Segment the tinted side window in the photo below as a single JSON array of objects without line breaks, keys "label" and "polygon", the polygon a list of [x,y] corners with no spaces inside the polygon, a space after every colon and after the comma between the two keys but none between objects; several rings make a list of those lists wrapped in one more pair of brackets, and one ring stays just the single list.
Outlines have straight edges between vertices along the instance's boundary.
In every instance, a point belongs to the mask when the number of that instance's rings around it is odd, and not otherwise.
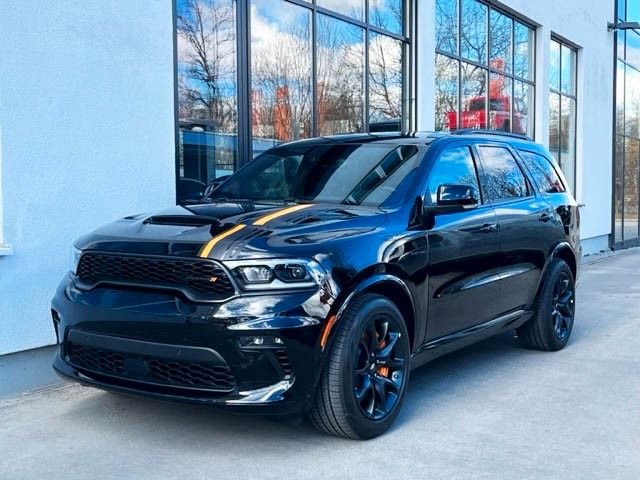
[{"label": "tinted side window", "polygon": [[532,152],[520,151],[521,155],[525,161],[535,181],[543,192],[548,193],[561,193],[566,191],[565,187],[551,162],[546,157]]},{"label": "tinted side window", "polygon": [[483,191],[487,197],[492,200],[500,200],[524,197],[528,195],[527,183],[525,177],[513,156],[508,149],[501,147],[480,146],[479,148],[481,155],[481,162],[482,166],[480,179]]},{"label": "tinted side window", "polygon": [[437,190],[439,185],[448,184],[458,184],[474,186],[479,191],[478,180],[474,163],[469,147],[455,147],[447,150],[440,155],[433,167],[429,177],[429,193],[434,204],[437,199]]}]

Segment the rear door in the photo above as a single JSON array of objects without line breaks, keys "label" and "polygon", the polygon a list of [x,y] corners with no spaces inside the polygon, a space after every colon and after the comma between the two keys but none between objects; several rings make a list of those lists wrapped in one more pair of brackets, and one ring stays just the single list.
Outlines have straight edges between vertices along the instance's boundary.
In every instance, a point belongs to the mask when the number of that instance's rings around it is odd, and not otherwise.
[{"label": "rear door", "polygon": [[[497,313],[500,283],[497,269],[500,258],[500,249],[495,212],[490,204],[481,203],[478,208],[458,213],[435,215],[434,224],[428,233],[429,253],[429,299],[427,341],[439,338],[492,319]],[[480,191],[476,165],[469,145],[458,144],[447,148],[437,157],[428,177],[425,200],[435,203],[438,185],[446,184],[461,184],[474,186]]]},{"label": "rear door", "polygon": [[545,260],[551,249],[557,235],[554,211],[535,190],[526,177],[514,151],[507,145],[477,145],[481,166],[480,181],[484,191],[495,210],[499,231],[501,250],[500,270],[501,274],[501,286],[499,306],[500,314],[526,307],[531,304],[536,292]]}]

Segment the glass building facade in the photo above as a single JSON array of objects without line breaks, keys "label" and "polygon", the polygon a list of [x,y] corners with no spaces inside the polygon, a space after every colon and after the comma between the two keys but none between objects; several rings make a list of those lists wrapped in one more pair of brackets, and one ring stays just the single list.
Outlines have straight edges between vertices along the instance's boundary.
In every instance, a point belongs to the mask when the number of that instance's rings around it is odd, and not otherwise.
[{"label": "glass building facade", "polygon": [[450,131],[469,128],[491,129],[524,134],[534,137],[535,53],[535,31],[527,24],[481,1],[475,0],[436,0],[436,54],[435,129]]},{"label": "glass building facade", "polygon": [[[640,197],[640,48],[640,32],[633,30],[618,30],[616,36],[615,137],[613,215],[613,245],[618,246],[634,246],[639,244],[639,231],[638,216]],[[640,21],[640,2],[636,0],[618,0],[616,9],[618,21]]]},{"label": "glass building facade", "polygon": [[320,135],[375,131],[398,131],[409,127],[408,95],[410,43],[408,3],[402,0],[176,0],[177,140],[178,201],[198,196],[207,183],[230,173],[256,155],[278,143]]}]

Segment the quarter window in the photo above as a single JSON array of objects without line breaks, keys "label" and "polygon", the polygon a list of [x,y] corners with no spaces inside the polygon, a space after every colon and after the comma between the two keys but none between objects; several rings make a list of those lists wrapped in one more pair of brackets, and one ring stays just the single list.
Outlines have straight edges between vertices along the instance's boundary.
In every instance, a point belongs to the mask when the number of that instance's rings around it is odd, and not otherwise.
[{"label": "quarter window", "polygon": [[472,156],[468,147],[460,147],[447,150],[437,159],[429,178],[429,192],[432,202],[436,204],[437,198],[437,190],[440,185],[449,184],[457,184],[473,186],[479,190],[478,180]]},{"label": "quarter window", "polygon": [[551,162],[544,156],[530,152],[524,151],[520,151],[521,156],[525,159],[532,175],[535,181],[543,192],[548,193],[559,193],[564,192],[567,190]]},{"label": "quarter window", "polygon": [[480,175],[480,180],[483,191],[490,200],[497,201],[529,196],[525,177],[513,156],[508,149],[501,147],[496,147],[484,146],[479,148],[481,155],[481,161],[482,167]]}]

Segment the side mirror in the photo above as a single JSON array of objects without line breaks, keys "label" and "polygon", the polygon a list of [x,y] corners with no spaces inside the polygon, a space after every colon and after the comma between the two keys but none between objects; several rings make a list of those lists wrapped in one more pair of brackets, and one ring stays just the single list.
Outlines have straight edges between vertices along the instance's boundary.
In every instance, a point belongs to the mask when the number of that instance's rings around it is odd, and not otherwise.
[{"label": "side mirror", "polygon": [[423,213],[428,214],[438,214],[455,213],[473,209],[478,207],[479,201],[479,195],[476,186],[465,185],[445,184],[439,186],[437,190],[437,200],[435,205],[431,204],[424,204]]}]

